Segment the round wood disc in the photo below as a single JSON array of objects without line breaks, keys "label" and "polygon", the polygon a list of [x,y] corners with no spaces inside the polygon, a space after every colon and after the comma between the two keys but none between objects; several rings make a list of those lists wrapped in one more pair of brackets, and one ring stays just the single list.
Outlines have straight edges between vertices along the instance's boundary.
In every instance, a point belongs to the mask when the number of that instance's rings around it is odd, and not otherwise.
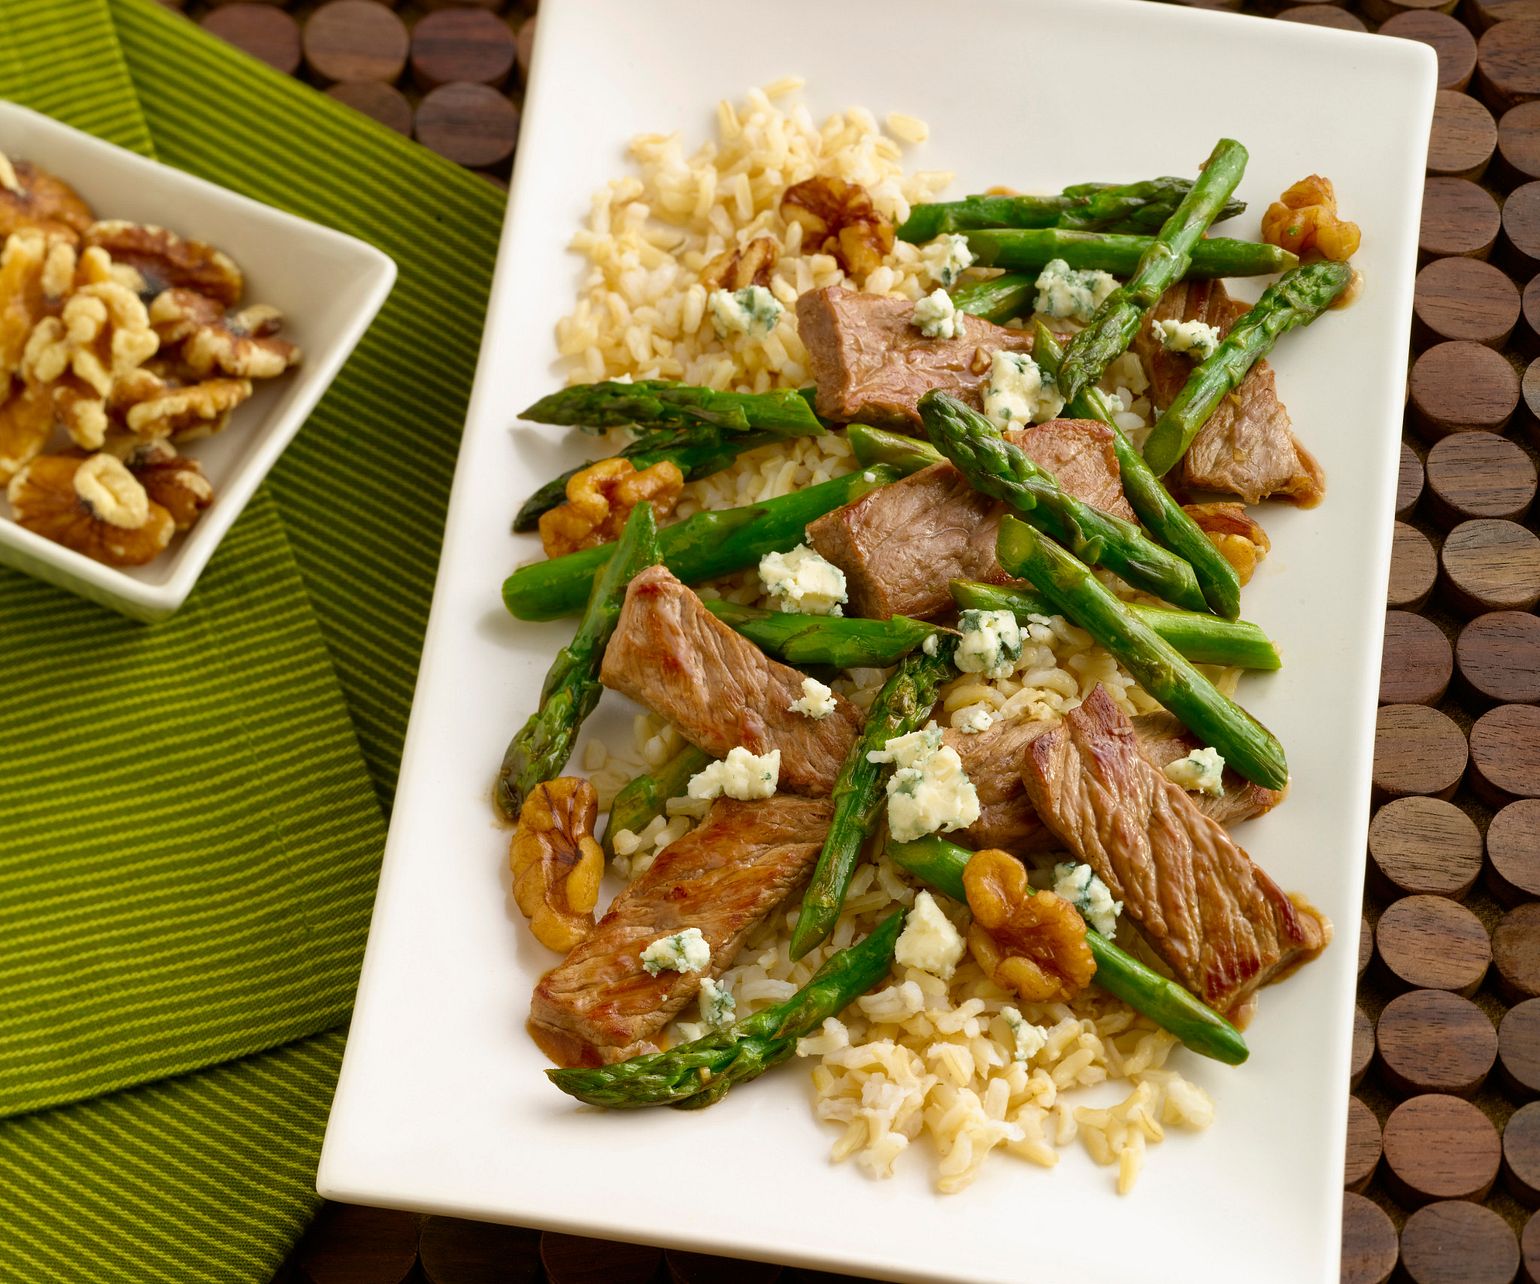
[{"label": "round wood disc", "polygon": [[1540,101],[1531,101],[1517,105],[1505,111],[1496,125],[1496,149],[1502,165],[1502,175],[1514,185],[1540,178]]},{"label": "round wood disc", "polygon": [[1485,258],[1494,246],[1501,226],[1501,217],[1497,202],[1490,194],[1470,180],[1458,178],[1432,177],[1426,181],[1419,234],[1419,250],[1424,260],[1453,255]]},{"label": "round wood disc", "polygon": [[325,92],[331,97],[345,103],[398,133],[411,136],[413,113],[410,103],[400,91],[393,86],[379,81],[345,81],[331,85]]},{"label": "round wood disc", "polygon": [[1509,193],[1502,206],[1503,260],[1507,269],[1527,275],[1540,270],[1540,180],[1524,184]]},{"label": "round wood disc", "polygon": [[1488,856],[1488,884],[1499,899],[1508,905],[1540,897],[1540,799],[1524,799],[1508,804],[1494,816],[1487,830],[1486,841]]},{"label": "round wood disc", "polygon": [[1520,316],[1520,292],[1512,280],[1492,264],[1478,259],[1456,257],[1433,260],[1417,274],[1414,301],[1415,336],[1420,347],[1444,341],[1465,340],[1500,349],[1512,332]]},{"label": "round wood disc", "polygon": [[1380,890],[1393,896],[1414,895],[1462,897],[1474,883],[1482,868],[1482,838],[1474,822],[1461,809],[1439,798],[1415,797],[1400,798],[1378,809],[1371,823],[1368,840],[1373,870],[1381,881]]},{"label": "round wood disc", "polygon": [[1373,779],[1375,795],[1383,801],[1411,795],[1451,796],[1458,786],[1468,761],[1465,734],[1447,714],[1423,705],[1405,704],[1381,706],[1376,725]]},{"label": "round wood disc", "polygon": [[419,1244],[420,1267],[430,1284],[535,1284],[541,1277],[539,1249],[541,1232],[528,1229],[445,1217],[431,1217],[424,1223]]},{"label": "round wood disc", "polygon": [[328,0],[308,18],[303,31],[303,47],[306,66],[324,82],[370,80],[395,82],[405,69],[409,45],[408,31],[400,17],[376,0]]},{"label": "round wood disc", "polygon": [[1324,3],[1313,3],[1292,7],[1279,12],[1278,18],[1285,21],[1304,23],[1342,30],[1365,32],[1367,27],[1363,20],[1349,10]]},{"label": "round wood disc", "polygon": [[548,1231],[541,1236],[540,1256],[550,1284],[648,1284],[657,1272],[662,1260],[662,1249],[557,1233]]},{"label": "round wood disc", "polygon": [[1435,12],[1451,13],[1456,6],[1448,0],[1362,0],[1361,7],[1365,15],[1374,22],[1384,24],[1398,15],[1406,13]]},{"label": "round wood disc", "polygon": [[421,1220],[416,1214],[342,1204],[326,1204],[308,1232],[295,1257],[302,1276],[314,1284],[400,1284],[413,1273],[416,1263]]},{"label": "round wood disc", "polygon": [[1499,1171],[1501,1148],[1498,1133],[1491,1120],[1473,1104],[1455,1096],[1431,1094],[1412,1097],[1396,1107],[1386,1121],[1383,1133],[1386,1184],[1399,1201],[1411,1207],[1439,1199],[1481,1200],[1491,1188]]},{"label": "round wood disc", "polygon": [[1382,1146],[1380,1125],[1373,1111],[1356,1096],[1349,1096],[1348,1122],[1344,1172],[1344,1185],[1348,1190],[1361,1191],[1370,1183],[1380,1159]]},{"label": "round wood disc", "polygon": [[1540,902],[1529,902],[1510,909],[1498,923],[1493,934],[1493,956],[1499,978],[1499,989],[1509,1001],[1514,1003],[1540,996]]},{"label": "round wood disc", "polygon": [[782,1275],[783,1267],[769,1263],[754,1262],[677,1250],[668,1250],[664,1257],[671,1284],[770,1284]]},{"label": "round wood disc", "polygon": [[1521,1260],[1521,1277],[1525,1284],[1540,1284],[1540,1214],[1534,1214],[1526,1223],[1520,1236]]},{"label": "round wood disc", "polygon": [[536,31],[536,15],[532,14],[520,24],[516,36],[516,60],[520,82],[527,84]]},{"label": "round wood disc", "polygon": [[1410,376],[1410,405],[1415,423],[1426,437],[1434,441],[1451,433],[1476,430],[1500,431],[1511,420],[1519,400],[1519,377],[1504,356],[1477,342],[1452,341],[1436,344],[1417,357]]},{"label": "round wood disc", "polygon": [[[1515,336],[1521,349],[1532,356],[1540,354],[1540,274],[1535,274],[1525,287],[1521,299],[1521,321]],[[1531,421],[1540,421],[1540,374],[1531,363],[1522,382],[1522,394]]]},{"label": "round wood disc", "polygon": [[[1399,1094],[1444,1093],[1467,1097],[1479,1089],[1495,1064],[1497,1052],[1497,1033],[1488,1017],[1470,1000],[1445,990],[1421,989],[1399,995],[1384,1008],[1375,1027],[1382,1075],[1387,1086]],[[1385,923],[1383,916],[1376,930],[1377,947],[1384,958]],[[1461,909],[1457,904],[1440,898],[1426,898],[1446,908]]]},{"label": "round wood disc", "polygon": [[[1521,390],[1520,413],[1522,425],[1531,445],[1540,450],[1540,359],[1530,362],[1521,379]],[[1540,291],[1536,291],[1537,301],[1540,301]]]},{"label": "round wood disc", "polygon": [[[1425,989],[1452,991],[1467,997],[1476,992],[1491,961],[1491,943],[1487,931],[1476,915],[1455,900],[1435,895],[1411,895],[1396,901],[1381,915],[1376,930],[1376,947],[1388,973],[1403,985]],[[1385,1022],[1382,1016],[1379,1036],[1385,1038]],[[1425,1090],[1443,1085],[1424,1084]]]},{"label": "round wood disc", "polygon": [[1471,20],[1476,31],[1484,31],[1497,22],[1523,18],[1540,18],[1540,0],[1467,0],[1462,13]]},{"label": "round wood disc", "polygon": [[1490,432],[1455,433],[1438,441],[1429,451],[1426,464],[1429,512],[1441,525],[1450,526],[1471,518],[1493,518],[1521,520],[1536,496],[1537,468],[1529,455],[1513,441]]},{"label": "round wood disc", "polygon": [[1511,1008],[1504,1014],[1499,1029],[1499,1065],[1502,1076],[1510,1091],[1521,1096],[1540,1096],[1540,998],[1525,1001]]},{"label": "round wood disc", "polygon": [[1512,1228],[1493,1210],[1462,1200],[1453,1200],[1430,1204],[1414,1212],[1403,1227],[1400,1245],[1402,1267],[1410,1284],[1511,1284],[1519,1265],[1519,1248]]},{"label": "round wood disc", "polygon": [[1391,566],[1387,589],[1387,607],[1417,611],[1427,603],[1437,579],[1438,558],[1428,537],[1411,525],[1398,521],[1394,528]]},{"label": "round wood disc", "polygon": [[1500,807],[1516,799],[1540,797],[1540,707],[1527,704],[1498,705],[1482,715],[1471,728],[1469,742],[1472,788],[1489,806]]},{"label": "round wood disc", "polygon": [[1494,109],[1501,110],[1540,96],[1540,18],[1517,18],[1496,23],[1482,34],[1478,47],[1477,79],[1481,96]]},{"label": "round wood disc", "polygon": [[1451,606],[1461,614],[1473,615],[1493,610],[1528,610],[1540,601],[1540,538],[1511,520],[1475,519],[1456,526],[1445,539],[1441,554],[1444,587]]},{"label": "round wood disc", "polygon": [[1484,707],[1494,703],[1540,703],[1540,617],[1528,612],[1500,611],[1477,616],[1463,627],[1456,645],[1456,657],[1462,693]]},{"label": "round wood disc", "polygon": [[498,91],[486,85],[455,82],[443,85],[426,95],[418,107],[416,118],[416,136],[420,142],[449,159],[469,167],[490,167],[505,161],[513,154],[519,127],[519,110]]},{"label": "round wood disc", "polygon": [[1499,126],[1483,103],[1470,95],[1452,90],[1442,90],[1438,93],[1427,158],[1427,173],[1435,176],[1477,179],[1485,172],[1499,143]]},{"label": "round wood disc", "polygon": [[482,9],[445,9],[425,15],[412,30],[410,59],[414,81],[426,91],[455,80],[499,86],[506,81],[514,65],[516,49],[512,28],[495,14]]},{"label": "round wood disc", "polygon": [[1511,1193],[1528,1207],[1540,1206],[1540,1102],[1534,1102],[1520,1108],[1510,1117],[1503,1130],[1504,1180]]},{"label": "round wood disc", "polygon": [[1373,956],[1374,947],[1372,926],[1366,914],[1360,914],[1360,931],[1358,939],[1357,960],[1357,975],[1361,978]]},{"label": "round wood disc", "polygon": [[1423,491],[1425,478],[1423,463],[1414,450],[1403,440],[1400,449],[1400,459],[1395,513],[1398,519],[1404,519],[1411,515]]},{"label": "round wood disc", "polygon": [[1452,649],[1448,640],[1436,624],[1424,617],[1411,612],[1389,611],[1386,616],[1379,694],[1381,704],[1413,703],[1436,704],[1443,696],[1453,671]]},{"label": "round wood disc", "polygon": [[234,3],[211,11],[200,20],[200,25],[206,30],[288,76],[298,71],[301,55],[300,27],[295,19],[281,9],[259,3]]},{"label": "round wood disc", "polygon": [[1350,1071],[1350,1084],[1355,1088],[1367,1071],[1372,1060],[1375,1046],[1375,1032],[1373,1023],[1361,1005],[1355,1005]]},{"label": "round wood disc", "polygon": [[1477,41],[1463,24],[1447,13],[1424,10],[1403,12],[1387,20],[1379,29],[1379,34],[1421,41],[1433,48],[1438,58],[1438,86],[1445,90],[1462,90],[1469,84],[1477,62]]},{"label": "round wood disc", "polygon": [[1378,1205],[1362,1195],[1349,1192],[1344,1194],[1340,1284],[1386,1284],[1395,1268],[1398,1256],[1398,1235],[1389,1217]]}]

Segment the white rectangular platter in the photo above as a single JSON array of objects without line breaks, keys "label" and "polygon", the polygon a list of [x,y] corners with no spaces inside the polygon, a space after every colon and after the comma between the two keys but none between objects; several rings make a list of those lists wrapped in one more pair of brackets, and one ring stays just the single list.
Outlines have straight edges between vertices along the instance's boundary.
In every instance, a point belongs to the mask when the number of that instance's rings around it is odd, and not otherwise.
[{"label": "white rectangular platter", "polygon": [[[1133,1279],[1318,1284],[1337,1279],[1347,1079],[1373,728],[1422,176],[1434,91],[1433,55],[1420,44],[1126,0],[981,0],[944,6],[912,0],[718,0],[545,0],[517,167],[357,1007],[318,1177],[323,1195],[910,1280],[1104,1282]],[[503,575],[537,548],[508,529],[521,498],[580,455],[557,431],[516,425],[517,411],[557,385],[553,324],[572,304],[580,265],[565,249],[597,188],[625,170],[624,143],[638,132],[682,131],[688,151],[710,131],[716,101],[791,73],[815,117],[852,104],[921,116],[932,131],[906,164],[956,172],[955,195],[1001,182],[1044,192],[1074,182],[1191,173],[1222,134],[1249,146],[1241,236],[1286,185],[1314,171],[1334,180],[1343,210],[1362,225],[1364,294],[1352,307],[1282,341],[1274,365],[1297,431],[1329,473],[1328,500],[1311,513],[1271,504],[1262,515],[1274,549],[1246,596],[1245,612],[1272,633],[1286,660],[1282,674],[1244,681],[1240,698],[1282,737],[1294,769],[1291,800],[1243,832],[1247,848],[1284,887],[1302,891],[1337,923],[1337,940],[1322,958],[1262,997],[1245,1067],[1230,1070],[1180,1052],[1182,1069],[1214,1095],[1219,1115],[1206,1134],[1175,1136],[1153,1150],[1132,1196],[1073,1147],[1051,1172],[1002,1155],[961,1195],[932,1194],[932,1159],[919,1147],[887,1182],[827,1160],[834,1133],[813,1119],[806,1064],[786,1066],[703,1112],[578,1110],[544,1080],[545,1060],[522,1030],[532,984],[552,959],[529,938],[507,898],[506,832],[493,823],[488,786],[508,738],[532,709],[543,673],[571,624],[522,625],[505,615],[498,592]],[[608,695],[588,733],[630,741],[625,705]]]}]

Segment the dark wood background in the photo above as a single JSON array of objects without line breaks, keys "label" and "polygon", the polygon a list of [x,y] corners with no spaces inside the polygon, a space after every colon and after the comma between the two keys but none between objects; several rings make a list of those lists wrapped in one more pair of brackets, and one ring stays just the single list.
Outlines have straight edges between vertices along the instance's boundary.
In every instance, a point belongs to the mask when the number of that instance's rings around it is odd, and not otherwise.
[{"label": "dark wood background", "polygon": [[[1439,53],[1441,91],[1430,150],[1376,751],[1344,1192],[1343,1284],[1507,1284],[1540,1280],[1540,1012],[1540,566],[1535,506],[1540,410],[1540,0],[1327,0],[1287,8],[1243,6],[1278,18],[1425,41]],[[521,82],[535,30],[535,0],[211,4],[193,0],[181,7],[193,21],[500,184],[507,179],[517,139]],[[328,1205],[277,1279],[315,1284],[509,1284],[546,1278],[557,1284],[838,1279],[809,1272],[406,1213]]]}]

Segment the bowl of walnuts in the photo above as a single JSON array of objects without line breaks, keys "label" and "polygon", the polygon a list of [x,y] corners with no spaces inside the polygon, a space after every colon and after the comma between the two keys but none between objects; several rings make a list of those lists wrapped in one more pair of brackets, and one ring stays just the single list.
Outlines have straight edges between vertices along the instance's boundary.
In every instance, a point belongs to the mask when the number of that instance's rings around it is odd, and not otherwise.
[{"label": "bowl of walnuts", "polygon": [[379,310],[395,281],[395,264],[377,248],[109,144],[14,104],[0,103],[0,561],[143,621],[166,618],[184,602],[225,533],[303,423]]}]

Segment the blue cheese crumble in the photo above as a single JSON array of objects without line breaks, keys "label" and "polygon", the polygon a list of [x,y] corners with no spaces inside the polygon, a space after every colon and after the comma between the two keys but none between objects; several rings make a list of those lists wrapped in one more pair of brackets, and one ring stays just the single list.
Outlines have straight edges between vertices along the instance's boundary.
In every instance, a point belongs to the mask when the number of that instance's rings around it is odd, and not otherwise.
[{"label": "blue cheese crumble", "polygon": [[1164,771],[1168,778],[1186,790],[1200,792],[1214,796],[1222,796],[1224,792],[1222,776],[1226,761],[1214,747],[1205,747],[1193,751],[1184,757],[1166,764]]},{"label": "blue cheese crumble", "polygon": [[1109,889],[1088,864],[1061,863],[1054,866],[1053,892],[1073,904],[1091,927],[1104,937],[1111,938],[1116,930],[1116,919],[1123,909],[1123,903],[1112,899]]},{"label": "blue cheese crumble", "polygon": [[788,705],[788,711],[800,713],[814,720],[820,720],[835,712],[837,705],[831,688],[813,677],[804,677],[801,684],[802,696]]},{"label": "blue cheese crumble", "polygon": [[1118,286],[1116,279],[1102,270],[1072,270],[1064,259],[1049,260],[1038,275],[1035,311],[1055,317],[1072,319],[1082,323],[1088,322],[1100,306]]},{"label": "blue cheese crumble", "polygon": [[988,730],[995,722],[995,714],[987,704],[977,703],[965,708],[954,715],[952,724],[954,728],[966,734],[978,734]]},{"label": "blue cheese crumble", "polygon": [[724,796],[740,800],[766,799],[776,793],[782,752],[777,748],[762,755],[755,755],[741,745],[730,750],[726,758],[709,764],[689,780],[686,793],[692,799],[713,799]]},{"label": "blue cheese crumble", "polygon": [[736,1019],[736,1001],[730,990],[710,977],[703,977],[700,983],[699,1003],[701,1018],[704,1024],[713,1029],[721,1029],[733,1024]]},{"label": "blue cheese crumble", "polygon": [[1023,643],[1019,625],[1013,613],[1005,610],[966,609],[960,614],[958,625],[961,637],[954,651],[954,663],[960,671],[980,674],[991,679],[1002,679],[1010,676],[1023,655]]},{"label": "blue cheese crumble", "polygon": [[767,288],[756,284],[736,291],[714,289],[707,297],[707,309],[717,336],[725,340],[737,335],[750,336],[766,336],[777,326],[783,311],[783,306]]},{"label": "blue cheese crumble", "polygon": [[666,970],[684,973],[701,973],[710,965],[711,951],[699,928],[690,926],[682,931],[656,939],[642,951],[640,956],[644,970],[653,977]]},{"label": "blue cheese crumble", "polygon": [[842,606],[848,599],[845,573],[841,569],[825,559],[805,544],[799,544],[787,553],[774,552],[763,555],[759,564],[759,575],[764,591],[772,597],[774,607],[783,611],[813,615],[842,615]]},{"label": "blue cheese crumble", "polygon": [[1174,319],[1154,320],[1152,327],[1154,335],[1167,351],[1192,354],[1202,361],[1213,355],[1221,339],[1218,328],[1196,320],[1184,321]]},{"label": "blue cheese crumble", "polygon": [[927,245],[922,253],[922,258],[933,279],[942,287],[950,287],[956,283],[962,272],[974,263],[975,257],[968,245],[965,235],[958,233],[943,233]]},{"label": "blue cheese crumble", "polygon": [[906,917],[904,927],[896,943],[894,957],[900,965],[919,969],[944,980],[950,980],[966,950],[965,940],[928,891],[920,890]]},{"label": "blue cheese crumble", "polygon": [[945,290],[938,288],[915,303],[912,315],[912,322],[926,337],[936,339],[956,339],[962,322],[951,297]]},{"label": "blue cheese crumble", "polygon": [[985,387],[983,404],[985,415],[1003,430],[1053,419],[1063,407],[1065,401],[1059,394],[1053,377],[1037,365],[1030,355],[995,350],[992,355],[989,377]]},{"label": "blue cheese crumble", "polygon": [[980,817],[980,805],[975,787],[969,779],[955,750],[942,743],[941,729],[933,722],[921,730],[888,740],[882,749],[868,752],[868,760],[874,763],[892,763],[896,769],[887,784],[887,818],[893,840],[906,843],[932,832],[944,832],[967,827]]},{"label": "blue cheese crumble", "polygon": [[1005,1005],[1000,1013],[1012,1035],[1013,1061],[1026,1063],[1047,1044],[1048,1032],[1040,1026],[1027,1021],[1017,1008]]}]

